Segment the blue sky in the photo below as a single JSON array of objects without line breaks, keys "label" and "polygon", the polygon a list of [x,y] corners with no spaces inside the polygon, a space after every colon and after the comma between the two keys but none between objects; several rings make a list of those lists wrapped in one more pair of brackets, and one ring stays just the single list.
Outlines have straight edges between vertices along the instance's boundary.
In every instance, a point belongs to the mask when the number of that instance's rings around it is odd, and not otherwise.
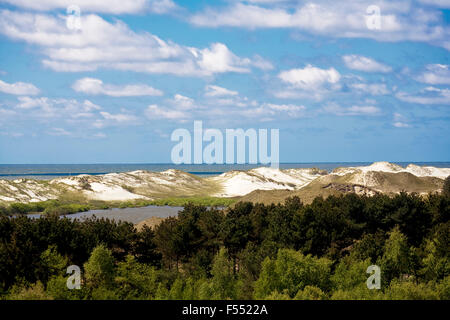
[{"label": "blue sky", "polygon": [[[328,1],[252,0],[248,1],[96,0],[0,0],[0,163],[111,163],[124,162],[169,163],[173,143],[169,136],[176,127],[193,131],[193,120],[203,120],[204,128],[276,128],[280,130],[280,162],[389,161],[450,161],[450,60],[450,1],[425,0],[385,1]],[[81,10],[79,28],[67,22],[75,16],[66,13],[68,5],[77,5]],[[375,29],[370,22],[375,18],[365,11],[373,4],[380,9],[379,25]]]}]

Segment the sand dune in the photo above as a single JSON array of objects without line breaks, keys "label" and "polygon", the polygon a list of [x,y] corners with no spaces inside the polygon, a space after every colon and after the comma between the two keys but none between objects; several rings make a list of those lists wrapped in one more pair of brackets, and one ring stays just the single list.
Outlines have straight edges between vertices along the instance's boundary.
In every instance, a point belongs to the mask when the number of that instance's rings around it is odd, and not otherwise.
[{"label": "sand dune", "polygon": [[[84,196],[89,199],[108,201],[117,201],[184,196],[206,196],[229,197],[243,196],[258,190],[284,190],[293,191],[305,189],[312,190],[318,185],[323,186],[329,184],[339,189],[366,190],[363,188],[369,188],[378,192],[398,192],[402,190],[411,190],[415,192],[426,192],[439,190],[445,178],[450,175],[450,168],[440,168],[410,164],[406,168],[387,162],[376,162],[368,166],[335,168],[331,173],[313,168],[289,169],[278,169],[265,167],[257,168],[246,171],[230,171],[214,177],[200,177],[181,171],[172,169],[161,172],[153,172],[141,170],[123,173],[112,173],[98,176],[82,175],[71,177],[59,178],[47,181],[28,179],[0,180],[0,202],[32,202],[58,198],[62,194],[66,192],[74,192]],[[357,188],[349,187],[353,185],[361,186]],[[343,184],[348,186],[337,186]],[[313,181],[314,185],[310,186]]]}]

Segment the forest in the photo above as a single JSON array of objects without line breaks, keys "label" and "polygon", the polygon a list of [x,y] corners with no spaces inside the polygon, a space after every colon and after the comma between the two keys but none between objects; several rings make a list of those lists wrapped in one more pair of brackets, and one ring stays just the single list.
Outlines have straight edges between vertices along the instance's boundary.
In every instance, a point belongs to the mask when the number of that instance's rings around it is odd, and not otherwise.
[{"label": "forest", "polygon": [[[268,299],[443,299],[450,300],[450,252],[449,248],[450,226],[450,196],[446,193],[422,195],[402,193],[392,196],[379,194],[371,197],[348,194],[315,199],[311,204],[305,204],[297,197],[289,198],[282,204],[265,205],[240,202],[226,209],[187,204],[177,217],[167,218],[153,229],[146,227],[139,230],[129,223],[93,218],[81,221],[50,214],[35,220],[22,215],[0,217],[0,299]],[[378,265],[381,271],[381,289],[367,289],[366,280],[371,275],[365,272],[369,265]],[[81,270],[81,289],[68,289],[66,284],[69,276],[66,272],[69,265],[78,265]]]}]

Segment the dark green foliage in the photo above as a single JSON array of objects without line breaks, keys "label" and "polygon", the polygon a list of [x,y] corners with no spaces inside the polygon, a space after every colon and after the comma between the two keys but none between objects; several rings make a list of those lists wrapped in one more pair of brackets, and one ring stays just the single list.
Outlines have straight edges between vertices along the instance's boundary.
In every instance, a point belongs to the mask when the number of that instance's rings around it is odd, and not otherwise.
[{"label": "dark green foliage", "polygon": [[[261,204],[241,203],[223,210],[188,204],[178,217],[167,218],[154,229],[145,227],[138,231],[129,223],[94,218],[81,221],[58,217],[64,213],[88,209],[69,205],[54,201],[26,205],[16,204],[0,210],[4,215],[0,216],[0,294],[10,299],[25,297],[65,299],[273,299],[331,299],[433,298],[448,299],[450,290],[450,221],[450,197],[443,194],[431,194],[426,197],[412,194],[401,193],[395,196],[377,195],[369,197],[352,194],[315,199],[311,204],[305,205],[297,198],[290,198],[283,204],[265,206]],[[65,286],[65,268],[72,263],[83,267],[83,289],[69,292]],[[378,264],[382,270],[382,291],[368,290],[365,285],[366,269],[369,264]],[[22,214],[32,212],[46,213],[39,219],[30,219]],[[15,218],[7,217],[14,211]]]}]

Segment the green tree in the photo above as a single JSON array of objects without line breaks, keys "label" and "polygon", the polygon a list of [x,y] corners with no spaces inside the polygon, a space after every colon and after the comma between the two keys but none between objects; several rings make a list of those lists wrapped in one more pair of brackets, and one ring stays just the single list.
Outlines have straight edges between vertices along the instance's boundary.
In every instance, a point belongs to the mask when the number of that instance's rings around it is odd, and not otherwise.
[{"label": "green tree", "polygon": [[331,279],[334,290],[350,290],[363,284],[365,285],[368,277],[369,276],[366,272],[367,268],[372,264],[369,258],[363,261],[357,260],[350,256],[347,256],[340,261],[336,267]]},{"label": "green tree", "polygon": [[68,265],[68,259],[59,254],[55,245],[51,246],[41,254],[41,262],[40,279],[46,284],[50,276],[57,275],[63,275],[65,272]]},{"label": "green tree", "polygon": [[399,227],[397,226],[389,233],[389,237],[386,241],[382,258],[380,260],[382,286],[387,286],[392,279],[408,274],[411,270],[411,252],[405,235],[401,233]]},{"label": "green tree", "polygon": [[118,263],[115,281],[118,288],[118,294],[121,299],[152,299],[155,297],[158,286],[158,282],[161,281],[158,271],[153,267],[146,264],[140,263],[132,255],[128,255],[125,261]]},{"label": "green tree", "polygon": [[299,290],[303,290],[308,285],[317,287],[325,291],[330,290],[330,273],[331,261],[325,258],[316,258],[310,255],[303,255],[302,253],[289,249],[280,249],[275,260],[268,258],[264,260],[261,273],[259,278],[255,284],[255,297],[261,299],[269,295],[274,291],[288,294],[291,298],[295,296]]},{"label": "green tree", "polygon": [[422,260],[423,267],[420,272],[427,281],[438,281],[450,275],[450,249],[449,245],[450,241],[450,223],[448,222],[437,227],[432,239],[427,240],[424,250],[425,255]]},{"label": "green tree", "polygon": [[184,282],[181,278],[177,278],[172,285],[169,291],[169,294],[168,299],[173,300],[181,300],[183,299],[184,289]]},{"label": "green tree", "polygon": [[212,276],[211,280],[212,298],[215,299],[233,299],[235,296],[235,280],[233,272],[233,265],[228,257],[228,253],[226,249],[222,248],[215,257],[213,263],[211,272]]},{"label": "green tree", "polygon": [[238,202],[233,209],[229,210],[222,225],[221,236],[226,249],[233,260],[233,271],[236,271],[237,263],[237,256],[240,251],[244,249],[252,234],[252,226],[250,216],[253,206],[252,204],[247,202],[246,203]]},{"label": "green tree", "polygon": [[107,288],[112,287],[115,273],[114,259],[112,255],[111,250],[107,249],[104,245],[100,245],[94,248],[88,261],[84,265],[86,284],[90,287],[95,288],[102,287]]}]

